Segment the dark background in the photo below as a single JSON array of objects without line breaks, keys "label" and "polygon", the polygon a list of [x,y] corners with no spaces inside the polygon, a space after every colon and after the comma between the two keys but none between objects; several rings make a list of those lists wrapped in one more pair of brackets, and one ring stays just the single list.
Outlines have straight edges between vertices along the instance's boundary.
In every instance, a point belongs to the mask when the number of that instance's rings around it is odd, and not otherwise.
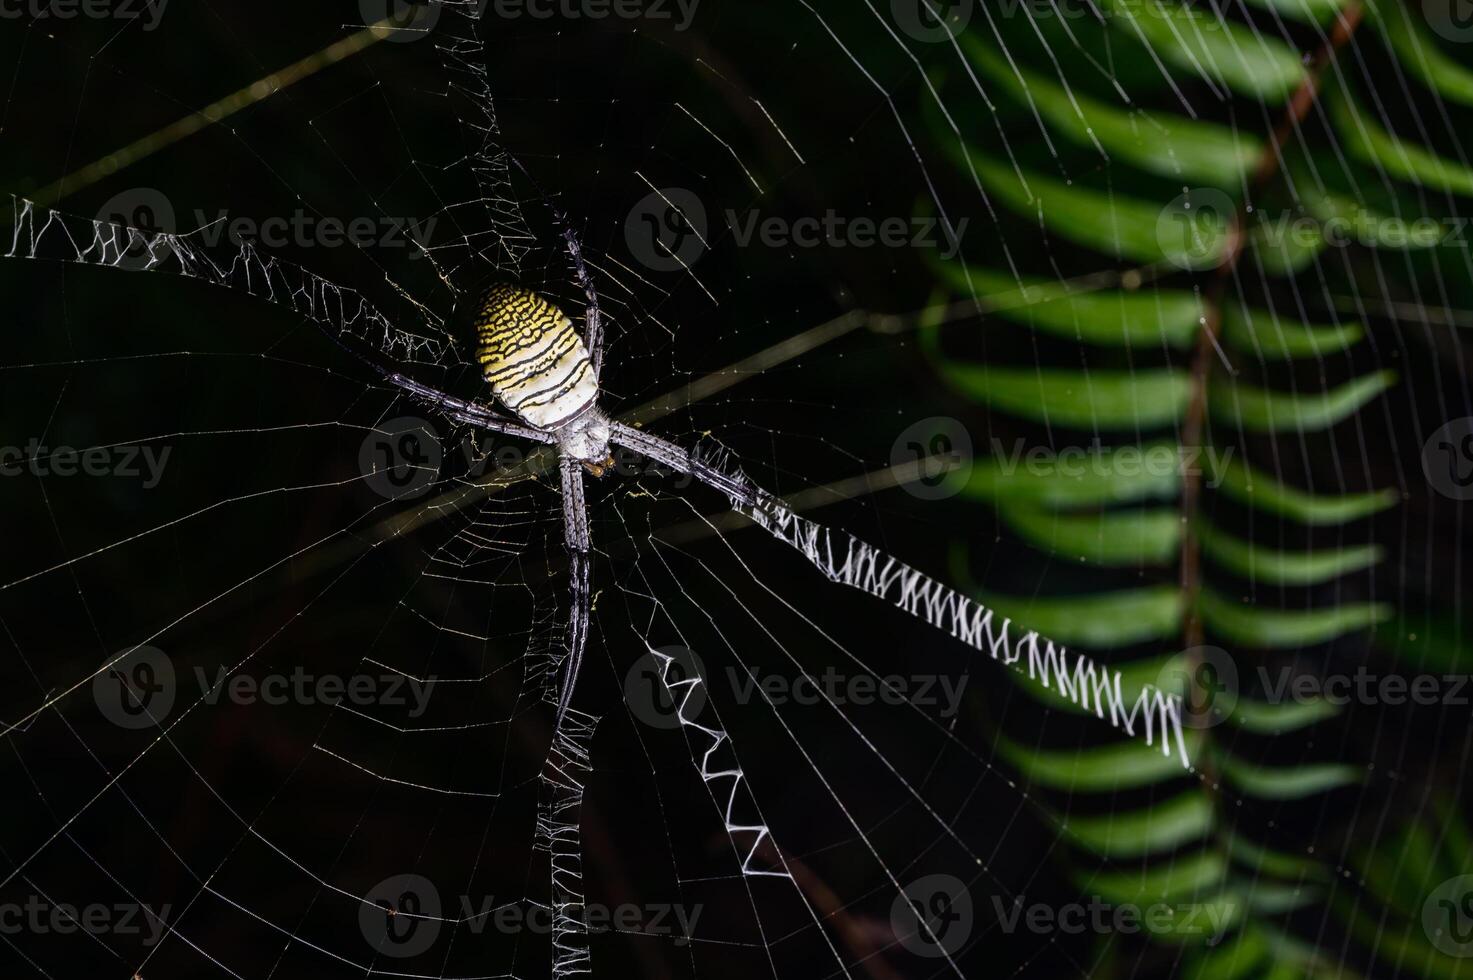
[{"label": "dark background", "polygon": [[[324,705],[175,705],[169,732],[119,730],[100,713],[87,684],[6,740],[5,900],[170,904],[180,933],[154,952],[127,936],[10,935],[15,976],[351,976],[373,967],[445,976],[545,973],[546,936],[449,930],[422,960],[377,959],[358,928],[358,897],[392,874],[421,873],[450,895],[545,898],[545,858],[532,851],[536,780],[550,719],[527,689],[525,650],[544,640],[563,568],[555,482],[530,483],[401,534],[381,524],[460,484],[449,426],[444,481],[418,500],[387,501],[361,479],[359,448],[377,422],[422,411],[396,400],[366,368],[289,312],[189,281],[44,264],[0,263],[6,334],[0,414],[6,444],[101,445],[151,438],[173,452],[157,489],[120,477],[0,481],[4,582],[51,570],[0,591],[6,719],[22,716],[136,642],[165,649],[178,670],[311,671],[352,676],[373,661],[419,674],[476,679],[433,699],[433,733],[410,734]],[[694,945],[613,934],[592,941],[598,976],[833,976],[832,941],[853,976],[946,976],[948,965],[892,945],[893,885],[947,872],[967,882],[977,922],[955,962],[967,976],[1090,976],[1095,937],[1003,931],[991,898],[1067,903],[1076,893],[1058,862],[1047,810],[993,763],[989,737],[999,724],[1035,743],[1047,714],[986,662],[969,675],[964,649],[822,579],[795,554],[751,531],[658,547],[649,536],[723,509],[714,493],[617,475],[591,485],[598,619],[578,702],[601,715],[584,813],[590,901],[698,904],[705,912]],[[972,223],[966,253],[985,258],[995,220],[921,135],[922,70],[865,4],[826,5],[821,19],[798,3],[702,1],[691,31],[656,22],[514,20],[487,30],[488,68],[507,144],[536,180],[516,179],[540,241],[529,267],[545,283],[566,275],[543,195],[553,197],[578,230],[615,319],[603,382],[607,408],[626,411],[852,309],[907,314],[931,302],[934,282],[923,250],[741,248],[723,232],[721,214],[906,216],[934,195]],[[58,207],[88,217],[137,187],[163,192],[184,232],[196,214],[422,217],[470,192],[451,166],[466,146],[430,41],[379,44],[64,199]],[[156,32],[108,22],[0,20],[0,187],[25,195],[360,28],[354,3],[171,4]],[[884,467],[903,428],[930,415],[958,416],[980,434],[987,420],[939,388],[909,334],[859,329],[653,424],[685,445],[714,436],[767,488],[787,494]],[[876,672],[964,676],[969,696],[956,720],[882,708],[853,710],[854,727],[823,707],[771,710],[716,693],[764,815],[827,922],[822,934],[788,882],[743,878],[682,734],[643,727],[621,703],[626,674],[653,643],[689,646],[714,676],[736,663],[778,672],[850,662],[825,634]],[[956,541],[972,543],[978,578],[1024,594],[1044,581],[1043,560],[1000,538],[987,509],[889,491],[827,506],[818,515],[940,575]],[[630,253],[624,221],[652,185],[693,189],[712,215],[711,247],[687,275],[646,271]],[[1455,511],[1416,500],[1376,533],[1400,548],[1390,588],[1412,608],[1457,596],[1456,549],[1431,542],[1462,530]],[[291,257],[398,310],[389,276],[448,312],[445,293],[408,249],[290,248]],[[1340,849],[1339,823],[1324,801],[1267,815],[1286,835]],[[1444,720],[1394,715],[1362,730],[1404,764],[1406,741],[1445,732]],[[1134,976],[1171,976],[1175,952],[1128,945]],[[1089,744],[1100,736],[1089,723],[1049,717],[1049,745]],[[1369,814],[1395,793],[1395,781],[1356,797]],[[1376,457],[1394,486],[1416,461]],[[969,120],[987,117],[975,94],[951,102]],[[469,530],[497,543],[477,554],[455,541]],[[766,119],[764,106],[795,143],[801,163]]]}]

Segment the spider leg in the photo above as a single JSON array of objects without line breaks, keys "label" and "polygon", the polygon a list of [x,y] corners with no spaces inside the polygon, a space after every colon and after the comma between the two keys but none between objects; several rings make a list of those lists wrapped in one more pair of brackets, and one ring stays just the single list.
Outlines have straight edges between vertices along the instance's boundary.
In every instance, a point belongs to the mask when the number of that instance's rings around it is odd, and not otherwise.
[{"label": "spider leg", "polygon": [[582,254],[581,243],[561,210],[554,207],[554,216],[562,231],[567,249],[574,266],[575,275],[586,296],[585,319],[585,344],[590,352],[595,376],[601,375],[604,347],[603,327],[597,291]]},{"label": "spider leg", "polygon": [[767,496],[755,484],[741,476],[731,474],[708,464],[679,445],[644,431],[615,421],[611,426],[610,442],[640,454],[682,475],[688,475],[726,495],[738,509],[751,509]]},{"label": "spider leg", "polygon": [[10,247],[2,257],[60,261],[131,271],[166,273],[199,280],[283,306],[303,316],[390,382],[461,422],[542,443],[552,442],[551,435],[500,414],[488,407],[447,394],[385,367],[382,360],[443,365],[455,351],[452,339],[432,324],[425,335],[403,330],[354,289],[339,286],[301,266],[264,253],[250,243],[228,246],[208,245],[196,236],[148,231],[94,219],[83,219],[12,197],[14,223]]},{"label": "spider leg", "polygon": [[542,196],[564,240],[566,248],[573,265],[575,277],[586,296],[584,342],[589,351],[596,378],[600,375],[604,354],[604,335],[601,312],[597,290],[584,258],[580,240],[568,221],[566,214],[548,199],[532,173],[514,155],[509,159]]},{"label": "spider leg", "polygon": [[1181,695],[1144,685],[1133,708],[1126,709],[1120,699],[1121,674],[1028,629],[1010,639],[1011,620],[846,532],[838,532],[794,512],[787,505],[740,474],[727,473],[669,441],[616,422],[611,427],[611,442],[639,453],[676,472],[690,476],[726,495],[734,508],[777,539],[796,550],[831,582],[842,584],[888,602],[975,650],[1035,678],[1037,671],[1055,669],[1061,695],[1066,677],[1096,679],[1078,685],[1066,695],[1072,702],[1130,735],[1135,735],[1134,721],[1139,711],[1148,718],[1142,735],[1147,745],[1158,744],[1163,755],[1170,755],[1173,743],[1184,770],[1192,767],[1183,731]]},{"label": "spider leg", "polygon": [[560,458],[560,464],[565,543],[569,559],[572,600],[567,631],[567,649],[563,686],[559,695],[556,720],[557,730],[561,731],[571,703],[587,642],[590,621],[591,583],[590,557],[591,543],[584,487],[582,464],[564,453]]},{"label": "spider leg", "polygon": [[476,402],[461,399],[439,390],[422,384],[399,373],[383,372],[387,381],[407,391],[416,398],[432,406],[456,421],[508,435],[550,445],[556,441],[553,435],[545,430],[512,420],[491,408]]}]

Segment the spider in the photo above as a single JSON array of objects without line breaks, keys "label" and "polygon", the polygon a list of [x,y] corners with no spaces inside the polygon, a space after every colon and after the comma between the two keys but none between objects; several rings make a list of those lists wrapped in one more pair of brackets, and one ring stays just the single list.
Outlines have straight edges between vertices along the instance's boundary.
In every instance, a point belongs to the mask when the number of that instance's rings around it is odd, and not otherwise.
[{"label": "spider", "polygon": [[591,587],[591,540],[583,474],[602,478],[613,464],[611,446],[626,448],[677,474],[694,478],[726,495],[736,507],[753,508],[766,496],[742,476],[729,473],[674,443],[611,419],[598,404],[604,338],[598,295],[576,235],[560,210],[552,209],[580,287],[587,298],[582,334],[561,307],[529,288],[503,281],[469,295],[469,310],[454,319],[471,321],[475,331],[475,356],[494,403],[460,397],[424,383],[399,370],[408,362],[441,364],[459,345],[456,336],[427,319],[424,334],[405,331],[354,289],[337,285],[298,264],[265,253],[253,243],[207,248],[189,235],[150,231],[97,219],[84,219],[13,197],[13,239],[6,257],[59,260],[131,271],[166,272],[202,280],[289,308],[311,320],[335,342],[372,367],[384,380],[452,421],[555,448],[559,464],[564,540],[569,559],[572,597],[556,716],[559,731],[570,707],[588,639]]},{"label": "spider", "polygon": [[[1050,665],[1085,676],[1109,677],[1110,672],[1030,631],[1010,641],[1010,620],[860,540],[797,515],[734,467],[609,417],[598,404],[606,341],[598,293],[575,232],[553,198],[541,193],[572,266],[573,285],[585,296],[582,332],[557,304],[520,283],[502,281],[467,291],[427,248],[421,252],[457,297],[450,328],[427,306],[397,287],[415,313],[395,319],[356,292],[292,262],[266,253],[250,242],[205,245],[200,236],[148,231],[98,219],[80,219],[12,196],[12,242],[4,257],[51,259],[130,270],[169,272],[205,281],[287,307],[310,321],[391,385],[454,423],[551,447],[558,459],[562,519],[572,598],[556,695],[555,739],[564,729],[588,641],[591,598],[591,538],[584,476],[604,477],[612,463],[612,446],[644,456],[666,472],[697,481],[722,493],[734,509],[798,552],[830,581],[858,589],[894,606],[1016,670],[1042,671],[1044,686]],[[484,10],[472,0],[433,0],[442,67],[454,79],[448,91],[465,101],[474,148],[453,166],[467,166],[480,190],[478,203],[494,228],[505,219],[505,203],[517,201],[509,178],[514,167],[536,188],[537,180],[503,145],[484,65],[486,52],[476,32]],[[462,398],[409,375],[410,366],[468,367],[456,326],[469,326],[475,338],[474,358],[491,399]],[[1128,731],[1150,692],[1148,684],[1130,715],[1111,703],[1109,722]],[[472,266],[505,271],[466,238]],[[1161,725],[1179,725],[1179,696],[1170,694]],[[1091,688],[1086,685],[1069,696],[1088,709]],[[1097,691],[1093,713],[1107,717]],[[530,238],[524,226],[512,230]]]}]

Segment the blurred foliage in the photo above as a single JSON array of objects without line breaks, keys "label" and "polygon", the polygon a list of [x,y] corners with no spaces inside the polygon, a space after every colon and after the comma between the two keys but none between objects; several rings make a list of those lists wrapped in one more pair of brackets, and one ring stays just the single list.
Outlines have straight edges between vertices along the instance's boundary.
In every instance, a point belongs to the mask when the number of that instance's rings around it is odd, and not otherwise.
[{"label": "blurred foliage", "polygon": [[[1223,16],[1211,7],[1111,0],[1096,17],[1005,18],[996,37],[975,28],[957,39],[970,68],[934,72],[942,97],[983,89],[992,111],[964,118],[925,101],[932,144],[1000,215],[987,262],[936,262],[940,289],[978,304],[980,320],[926,331],[923,343],[939,377],[980,412],[990,432],[1045,451],[1041,469],[1005,459],[1003,438],[957,482],[961,495],[991,508],[1013,543],[1040,555],[1000,586],[973,584],[978,598],[1053,638],[1084,647],[1122,671],[1127,704],[1143,683],[1175,685],[1195,726],[1192,774],[1145,745],[1092,733],[1071,746],[1043,747],[1011,716],[998,733],[999,754],[1050,801],[1079,891],[1121,903],[1179,902],[1222,908],[1231,934],[1220,944],[1170,930],[1153,935],[1157,945],[1182,947],[1182,974],[1198,978],[1348,976],[1355,961],[1373,975],[1457,976],[1460,962],[1429,947],[1421,922],[1423,898],[1447,877],[1473,871],[1464,816],[1447,805],[1437,810],[1443,832],[1415,824],[1379,839],[1337,817],[1375,775],[1371,757],[1344,756],[1326,731],[1360,707],[1271,697],[1251,679],[1270,670],[1366,661],[1365,631],[1379,628],[1388,671],[1463,666],[1445,626],[1408,645],[1427,615],[1427,598],[1375,577],[1396,544],[1377,540],[1377,524],[1399,500],[1396,472],[1364,463],[1402,377],[1385,365],[1413,325],[1381,314],[1393,300],[1470,295],[1467,253],[1442,249],[1444,228],[1473,193],[1473,170],[1427,130],[1473,99],[1473,73],[1409,6],[1273,0]],[[1345,221],[1407,231],[1344,247],[1331,231]],[[1202,465],[1148,473],[1122,460],[1163,450]],[[1361,948],[1342,954],[1327,936],[1326,907]],[[1047,469],[1066,449],[1085,453],[1084,476]],[[1020,682],[1051,711],[1079,711],[1054,692]],[[1101,975],[1122,974],[1118,939],[1102,951]],[[1321,840],[1339,833],[1355,854],[1341,866]],[[1294,805],[1314,807],[1310,836],[1290,814]],[[1417,91],[1391,91],[1395,72],[1416,80]],[[965,574],[972,542],[958,542],[955,564]],[[1350,316],[1333,296],[1366,297]]]}]

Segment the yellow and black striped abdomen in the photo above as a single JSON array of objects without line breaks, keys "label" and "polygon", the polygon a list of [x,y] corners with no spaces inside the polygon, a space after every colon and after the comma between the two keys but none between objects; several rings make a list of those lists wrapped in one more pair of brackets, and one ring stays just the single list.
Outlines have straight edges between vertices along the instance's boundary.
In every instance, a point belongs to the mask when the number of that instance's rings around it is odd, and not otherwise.
[{"label": "yellow and black striped abdomen", "polygon": [[569,318],[559,308],[531,291],[510,285],[496,285],[485,293],[475,324],[478,360],[495,396],[510,410],[532,425],[552,429],[584,411],[597,399],[597,381],[588,351]]}]

